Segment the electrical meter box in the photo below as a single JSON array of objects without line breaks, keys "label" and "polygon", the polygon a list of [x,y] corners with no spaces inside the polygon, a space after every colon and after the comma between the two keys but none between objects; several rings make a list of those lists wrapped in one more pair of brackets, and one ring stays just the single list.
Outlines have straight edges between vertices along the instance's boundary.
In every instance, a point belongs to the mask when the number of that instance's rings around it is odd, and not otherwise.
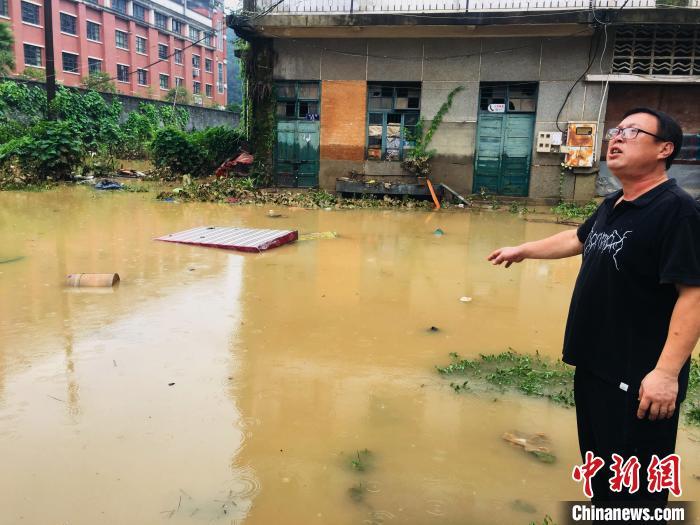
[{"label": "electrical meter box", "polygon": [[566,143],[567,151],[564,163],[568,166],[573,167],[588,168],[593,167],[595,154],[597,123],[593,122],[569,122]]}]

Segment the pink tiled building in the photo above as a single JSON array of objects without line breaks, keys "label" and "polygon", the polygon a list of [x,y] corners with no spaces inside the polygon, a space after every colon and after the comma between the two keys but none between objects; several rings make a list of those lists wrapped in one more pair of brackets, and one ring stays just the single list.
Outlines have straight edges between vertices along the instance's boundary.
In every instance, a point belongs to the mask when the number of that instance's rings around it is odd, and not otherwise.
[{"label": "pink tiled building", "polygon": [[[54,53],[57,82],[70,86],[80,86],[82,78],[95,71],[106,72],[114,79],[118,92],[129,95],[160,99],[175,85],[183,85],[192,96],[195,104],[226,106],[226,29],[224,15],[220,10],[210,10],[208,0],[51,0],[53,11]],[[46,62],[44,39],[44,3],[39,0],[0,0],[0,22],[9,22],[14,36],[16,73],[22,73],[27,68],[45,68]]]}]

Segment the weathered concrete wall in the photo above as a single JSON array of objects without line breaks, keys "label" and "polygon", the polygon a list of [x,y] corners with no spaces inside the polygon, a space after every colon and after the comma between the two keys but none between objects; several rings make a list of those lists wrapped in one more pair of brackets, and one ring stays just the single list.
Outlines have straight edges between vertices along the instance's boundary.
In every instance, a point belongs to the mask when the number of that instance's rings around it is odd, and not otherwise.
[{"label": "weathered concrete wall", "polygon": [[[189,113],[190,117],[188,125],[189,130],[195,129],[199,130],[209,127],[226,125],[227,126],[236,127],[239,122],[239,115],[236,113],[199,106],[176,104],[176,107],[185,108]],[[122,109],[121,120],[125,121],[131,111],[137,111],[140,103],[149,103],[159,106],[167,105],[172,107],[173,103],[168,102],[119,94],[114,95],[106,93],[102,93],[103,98],[109,102],[115,98],[122,103]],[[31,86],[35,86],[45,89],[45,84],[40,82],[25,81],[20,82]],[[71,88],[83,92],[87,91],[81,88]]]},{"label": "weathered concrete wall", "polygon": [[[367,82],[421,82],[421,118],[431,121],[451,90],[460,85],[465,88],[456,97],[431,145],[437,152],[434,162],[434,177],[459,191],[472,192],[472,184],[480,82],[539,82],[535,132],[557,130],[555,120],[569,90],[587,66],[592,36],[555,38],[539,37],[359,39],[275,39],[277,59],[274,71],[275,78],[301,80],[347,80]],[[559,173],[563,157],[557,154],[536,154],[534,139],[529,192],[531,197],[558,197],[560,192]],[[558,119],[563,130],[568,120],[596,120],[601,109],[601,83],[581,82],[573,90]],[[379,162],[349,163],[344,159],[324,154],[321,161],[321,184],[332,189],[334,176],[345,176],[350,169],[361,169],[371,176],[395,176],[401,172],[398,163]],[[563,184],[563,195],[583,199],[593,196],[593,176],[568,177]],[[337,113],[323,101],[321,117],[321,142],[329,128],[324,126],[327,110],[333,120],[337,115],[353,111],[366,118],[366,104],[342,102],[348,106]],[[597,57],[590,72],[607,71],[611,46],[609,41],[607,57]],[[366,138],[363,129],[363,149]]]}]

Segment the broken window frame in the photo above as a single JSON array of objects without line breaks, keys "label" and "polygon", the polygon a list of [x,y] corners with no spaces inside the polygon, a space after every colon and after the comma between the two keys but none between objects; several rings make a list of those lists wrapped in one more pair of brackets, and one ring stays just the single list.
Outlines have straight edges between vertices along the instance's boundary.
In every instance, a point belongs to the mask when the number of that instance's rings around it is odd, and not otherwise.
[{"label": "broken window frame", "polygon": [[[370,83],[368,85],[367,102],[366,145],[365,156],[367,160],[386,161],[394,162],[403,160],[406,154],[412,147],[409,128],[414,129],[420,118],[421,83]],[[372,124],[372,115],[381,116],[381,148],[370,146],[370,139],[377,136],[371,134],[370,126],[379,126],[379,123]],[[392,123],[400,126],[398,147],[389,147],[389,127]],[[378,107],[373,107],[372,100],[387,99],[391,96],[391,107],[381,107],[382,103],[378,103]],[[417,107],[408,107],[409,100],[417,98]],[[403,105],[397,101],[406,97],[406,107],[398,107]],[[391,117],[398,118],[400,122],[389,122]],[[398,155],[394,157],[387,152],[398,151]],[[405,97],[398,95],[404,90],[408,91]],[[379,150],[379,156],[369,152]],[[411,90],[415,92],[413,97],[408,96]],[[412,124],[407,124],[407,117],[411,120]],[[373,95],[377,90],[380,95]]]},{"label": "broken window frame", "polygon": [[[505,104],[505,111],[502,113],[522,113],[527,114],[532,113],[536,113],[537,109],[538,93],[539,86],[537,82],[483,82],[480,84],[479,97],[479,113],[490,113],[487,108],[489,103],[501,103]],[[499,89],[503,90],[503,97],[488,97],[485,110],[484,105],[485,89]],[[533,100],[532,109],[525,110],[516,108],[514,103],[511,110],[511,101]],[[513,96],[519,91],[524,91],[527,88],[532,88],[532,94],[527,96]]]},{"label": "broken window frame", "polygon": [[[320,120],[320,111],[321,83],[318,81],[277,81],[275,85],[275,115],[277,120],[285,121],[304,120]],[[313,85],[316,89],[316,97],[302,96],[304,87]],[[293,86],[293,95],[285,97],[282,93],[282,88],[288,88]],[[280,115],[279,108],[281,103],[286,105],[286,110],[284,115]],[[316,111],[312,113],[308,111],[308,104],[316,104]],[[317,115],[318,118],[309,119],[307,115]],[[305,104],[307,105],[307,111],[303,113],[302,109]],[[292,113],[288,110],[293,109],[293,115]]]}]

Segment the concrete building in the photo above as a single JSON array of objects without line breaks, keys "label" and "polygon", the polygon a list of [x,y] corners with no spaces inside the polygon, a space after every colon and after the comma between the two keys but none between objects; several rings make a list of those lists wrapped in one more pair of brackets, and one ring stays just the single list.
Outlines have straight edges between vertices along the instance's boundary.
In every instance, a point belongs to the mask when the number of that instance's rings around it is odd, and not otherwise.
[{"label": "concrete building", "polygon": [[[295,1],[247,0],[243,11],[228,18],[228,23],[258,51],[270,47],[276,96],[276,127],[275,169],[280,183],[339,189],[338,179],[354,171],[377,181],[410,180],[400,163],[411,144],[411,131],[421,118],[428,127],[450,92],[461,87],[430,144],[436,151],[432,179],[465,194],[482,191],[505,195],[585,200],[595,195],[603,132],[632,103],[664,108],[680,118],[688,134],[687,163],[700,160],[695,137],[700,129],[700,37],[698,0],[678,0],[658,8],[653,0],[596,0],[458,0],[437,2],[425,0],[323,0]],[[580,167],[562,172],[561,162],[574,162],[587,141],[590,149]],[[582,122],[568,134],[570,122]],[[563,148],[556,144],[562,130]],[[564,156],[568,139],[570,157]]]},{"label": "concrete building", "polygon": [[[210,9],[208,0],[51,0],[52,4],[56,81],[67,86],[80,86],[82,78],[99,71],[106,72],[113,78],[119,92],[128,95],[160,99],[173,87],[180,84],[193,96],[194,104],[226,106],[226,31],[223,12]],[[0,22],[9,22],[15,39],[14,48],[17,75],[29,68],[44,70],[46,64],[44,30],[44,3],[36,0],[0,0]]]}]

